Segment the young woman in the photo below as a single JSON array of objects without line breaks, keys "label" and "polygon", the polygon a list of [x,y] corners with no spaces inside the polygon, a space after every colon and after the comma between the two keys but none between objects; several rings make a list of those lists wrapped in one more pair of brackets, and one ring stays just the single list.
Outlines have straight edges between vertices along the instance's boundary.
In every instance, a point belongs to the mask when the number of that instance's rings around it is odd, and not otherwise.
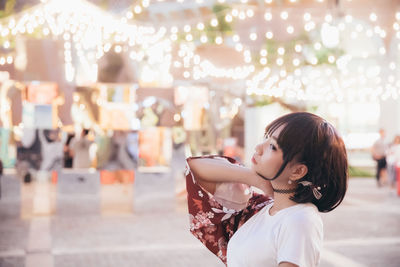
[{"label": "young woman", "polygon": [[[313,114],[302,112],[281,116],[266,127],[265,141],[256,146],[250,169],[236,163],[233,159],[215,156],[187,158],[188,167],[186,174],[190,220],[190,230],[204,245],[230,267],[258,266],[290,267],[294,266],[307,267],[318,266],[323,237],[323,227],[321,218],[318,212],[328,212],[337,207],[343,200],[347,187],[347,158],[344,144],[334,127],[323,119]],[[251,192],[251,186],[261,189],[266,195]]]}]

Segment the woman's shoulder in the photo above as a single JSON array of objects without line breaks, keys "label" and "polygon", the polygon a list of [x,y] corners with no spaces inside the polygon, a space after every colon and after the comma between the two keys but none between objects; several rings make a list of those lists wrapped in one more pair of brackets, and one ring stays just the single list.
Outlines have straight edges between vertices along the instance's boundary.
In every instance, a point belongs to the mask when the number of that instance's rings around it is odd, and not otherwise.
[{"label": "woman's shoulder", "polygon": [[294,224],[298,225],[303,224],[314,224],[314,223],[323,225],[322,224],[322,219],[317,207],[314,204],[310,203],[304,203],[300,204],[297,204],[293,206],[291,210],[287,213],[287,216],[285,216],[285,222],[289,224]]}]

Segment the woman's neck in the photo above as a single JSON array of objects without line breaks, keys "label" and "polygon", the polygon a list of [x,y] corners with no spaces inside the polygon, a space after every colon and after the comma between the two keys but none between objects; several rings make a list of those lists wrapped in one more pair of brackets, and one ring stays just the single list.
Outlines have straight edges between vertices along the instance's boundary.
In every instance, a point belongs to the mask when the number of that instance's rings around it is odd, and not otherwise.
[{"label": "woman's neck", "polygon": [[297,203],[290,199],[290,197],[295,193],[287,194],[279,193],[275,192],[274,195],[274,203],[270,210],[270,215],[274,215],[279,211],[281,210],[297,204]]}]

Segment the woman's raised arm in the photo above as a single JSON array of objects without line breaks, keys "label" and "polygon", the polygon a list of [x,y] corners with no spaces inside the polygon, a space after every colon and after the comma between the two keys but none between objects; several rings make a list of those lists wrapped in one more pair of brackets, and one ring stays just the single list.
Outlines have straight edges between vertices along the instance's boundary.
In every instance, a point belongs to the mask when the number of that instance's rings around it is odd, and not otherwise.
[{"label": "woman's raised arm", "polygon": [[189,167],[196,176],[197,178],[197,182],[205,189],[212,194],[214,194],[217,184],[226,182],[247,184],[251,186],[254,186],[264,191],[265,194],[272,196],[273,194],[272,188],[269,182],[264,180],[252,170],[243,166],[229,162],[226,158],[220,157],[215,157],[213,158],[192,158],[188,160]]}]

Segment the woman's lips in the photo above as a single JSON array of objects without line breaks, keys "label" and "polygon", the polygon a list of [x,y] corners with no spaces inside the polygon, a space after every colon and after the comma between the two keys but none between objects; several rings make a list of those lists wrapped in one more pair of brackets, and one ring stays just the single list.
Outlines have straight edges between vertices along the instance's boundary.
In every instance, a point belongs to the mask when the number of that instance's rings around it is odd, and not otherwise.
[{"label": "woman's lips", "polygon": [[251,160],[253,164],[257,164],[257,160],[256,162],[254,155]]}]

